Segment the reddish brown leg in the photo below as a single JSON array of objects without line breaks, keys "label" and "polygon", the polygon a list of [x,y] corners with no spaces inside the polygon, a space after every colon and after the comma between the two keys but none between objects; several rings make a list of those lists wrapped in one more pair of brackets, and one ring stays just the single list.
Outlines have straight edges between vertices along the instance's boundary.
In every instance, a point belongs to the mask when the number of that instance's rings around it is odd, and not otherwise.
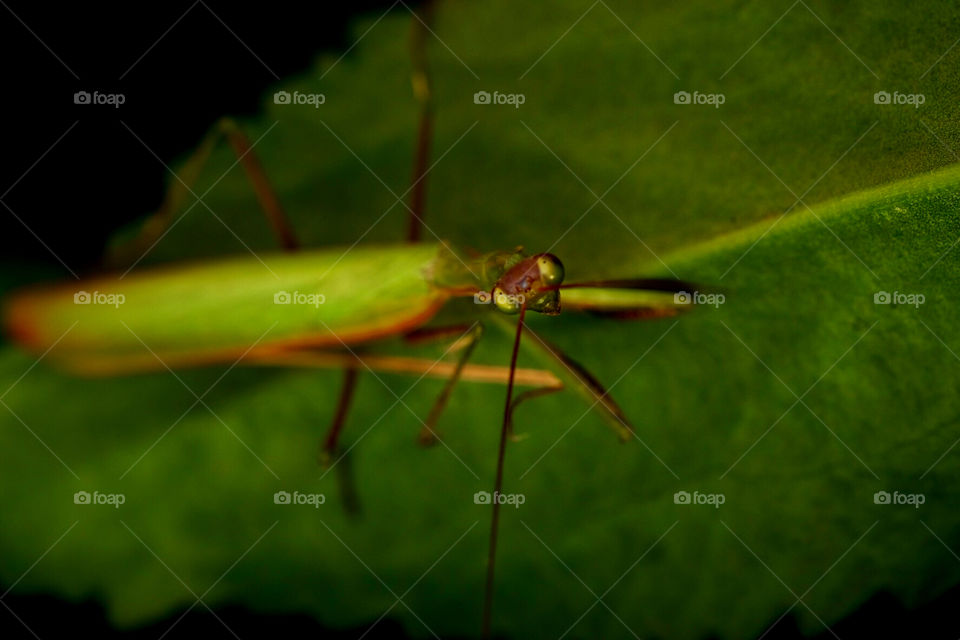
[{"label": "reddish brown leg", "polygon": [[419,105],[419,118],[417,140],[412,177],[408,231],[407,238],[409,242],[419,242],[421,235],[425,211],[426,189],[426,176],[431,147],[433,124],[432,94],[426,44],[429,33],[427,26],[432,20],[435,3],[431,0],[426,0],[412,21],[411,45],[411,55],[413,68],[412,81],[414,95]]},{"label": "reddish brown leg", "polygon": [[174,221],[174,216],[194,194],[192,189],[218,141],[225,138],[236,156],[253,188],[258,201],[281,247],[286,250],[294,250],[299,246],[288,219],[249,140],[236,122],[228,118],[222,118],[188,157],[178,175],[169,186],[159,209],[145,221],[137,235],[130,240],[110,249],[105,261],[109,267],[118,268],[127,267],[139,261],[160,239]]},{"label": "reddish brown leg", "polygon": [[265,214],[280,245],[286,251],[292,251],[299,248],[299,244],[296,238],[278,198],[270,183],[264,170],[247,137],[236,123],[229,119],[222,119],[218,125],[237,156],[253,188],[262,209]]},{"label": "reddish brown leg", "polygon": [[339,398],[333,421],[319,452],[319,461],[322,467],[326,467],[330,465],[337,453],[340,435],[344,426],[356,384],[358,371],[353,367],[346,367],[344,371],[344,375]]},{"label": "reddish brown leg", "polygon": [[521,439],[515,435],[513,427],[513,413],[520,404],[529,400],[561,391],[565,388],[562,383],[556,386],[546,386],[528,390],[518,394],[513,401],[508,414],[507,425],[508,434],[513,441],[517,441]]},{"label": "reddish brown leg", "polygon": [[340,459],[340,463],[336,466],[337,483],[339,488],[341,503],[346,513],[350,516],[355,518],[359,516],[361,511],[361,505],[356,488],[352,463],[352,458],[350,453],[344,453]]},{"label": "reddish brown leg", "polygon": [[[428,446],[436,443],[438,438],[435,428],[454,388],[461,377],[463,371],[483,333],[483,326],[478,322],[468,328],[466,333],[461,332],[463,344],[453,372],[447,380],[440,394],[437,398],[419,434],[418,439],[421,445]],[[445,332],[446,328],[438,328],[437,332]]]}]

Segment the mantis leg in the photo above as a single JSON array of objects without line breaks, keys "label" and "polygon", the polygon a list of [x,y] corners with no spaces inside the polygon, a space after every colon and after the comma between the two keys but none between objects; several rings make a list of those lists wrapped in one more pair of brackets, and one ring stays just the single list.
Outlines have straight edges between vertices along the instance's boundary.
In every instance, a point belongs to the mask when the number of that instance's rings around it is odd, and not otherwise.
[{"label": "mantis leg", "polygon": [[[353,353],[315,350],[264,350],[254,349],[243,360],[242,365],[312,368],[342,368],[352,366],[378,372],[444,379],[452,375],[455,365],[447,362],[439,362],[427,358]],[[506,385],[508,381],[510,368],[505,366],[482,364],[467,364],[462,367],[461,379],[470,382]],[[517,368],[515,372],[515,384],[519,386],[536,387],[561,385],[561,380],[548,369]]]},{"label": "mantis leg", "polygon": [[356,384],[358,371],[356,367],[348,366],[343,369],[344,375],[339,398],[333,421],[327,435],[322,444],[319,455],[319,463],[325,468],[329,466],[338,453],[339,447],[339,437],[345,422]]},{"label": "mantis leg", "polygon": [[252,186],[261,208],[280,246],[285,250],[291,251],[297,249],[299,245],[288,219],[250,142],[237,123],[229,118],[222,118],[188,157],[179,174],[167,190],[159,209],[144,222],[138,234],[132,239],[110,250],[106,258],[107,266],[115,268],[126,267],[136,262],[156,244],[174,221],[174,216],[194,194],[192,189],[218,142],[225,139],[232,149]]},{"label": "mantis leg", "polygon": [[[537,388],[518,394],[509,407],[506,414],[507,433],[513,435],[513,413],[520,404],[528,400],[565,388],[573,390],[599,414],[611,427],[623,443],[634,438],[633,428],[623,411],[599,381],[587,370],[564,353],[556,346],[543,339],[524,324],[522,328],[524,333],[531,338],[524,342],[527,351],[556,373],[558,380],[555,385],[541,385]],[[494,317],[493,321],[505,331],[512,331],[510,323],[503,318]]]},{"label": "mantis leg", "polygon": [[254,190],[259,203],[272,228],[273,232],[281,247],[286,251],[294,251],[300,247],[286,215],[261,163],[248,138],[235,121],[225,118],[219,121],[218,128],[223,134],[239,160]]},{"label": "mantis leg", "polygon": [[[499,367],[468,366],[468,362],[483,333],[483,327],[479,322],[466,326],[460,325],[420,329],[405,336],[406,341],[414,343],[445,338],[454,332],[459,338],[448,347],[448,352],[459,351],[456,361],[452,364],[420,359],[387,358],[349,354],[355,361],[344,366],[345,373],[333,422],[321,448],[319,460],[326,468],[337,458],[340,437],[355,387],[359,366],[372,370],[404,372],[423,376],[434,375],[444,378],[445,383],[420,431],[418,441],[424,446],[436,443],[438,438],[435,428],[456,384],[464,377],[492,382],[506,382],[510,369]],[[296,354],[271,354],[265,357],[251,356],[251,362],[308,366],[323,366],[340,362],[334,354],[314,353]],[[521,370],[521,383],[537,385],[537,389],[558,386],[560,382],[547,371]]]},{"label": "mantis leg", "polygon": [[[596,377],[585,368],[567,355],[556,346],[542,339],[528,327],[524,325],[524,333],[534,339],[526,342],[560,365],[557,369],[566,383],[589,403],[614,430],[622,442],[626,442],[634,438],[634,429],[623,411]],[[531,390],[518,395],[507,416],[512,432],[512,414],[518,404],[543,393],[534,393],[540,390]]]},{"label": "mantis leg", "polygon": [[[582,311],[597,315],[624,320],[639,320],[669,318],[689,310],[691,305],[678,301],[676,294],[703,289],[696,284],[672,279],[621,279],[568,284],[562,287],[564,308]],[[623,443],[636,437],[629,420],[601,383],[587,370],[555,346],[543,339],[523,324],[523,332],[531,338],[524,343],[532,353],[554,370],[562,382],[559,388],[568,387],[579,395],[608,423]],[[559,390],[558,388],[544,387],[529,390],[517,395],[507,412],[507,432],[513,436],[512,416],[518,405],[527,400]],[[513,326],[503,318],[496,316],[492,320],[506,332],[513,332]]]},{"label": "mantis leg", "polygon": [[447,379],[443,388],[433,405],[430,412],[419,433],[418,440],[421,445],[427,446],[437,443],[438,437],[435,428],[454,388],[461,378],[463,371],[483,333],[483,325],[478,322],[473,324],[462,337],[463,344],[452,373]]},{"label": "mantis leg", "polygon": [[337,466],[337,478],[344,510],[348,515],[355,516],[360,513],[360,504],[353,475],[351,460],[347,452],[341,452],[339,448],[339,437],[346,419],[351,401],[353,397],[358,373],[356,367],[348,366],[343,369],[344,376],[336,410],[333,421],[326,437],[321,447],[318,460],[322,467],[329,469],[335,459],[342,463]]},{"label": "mantis leg", "polygon": [[[632,439],[633,429],[625,414],[603,385],[595,376],[556,346],[543,339],[524,324],[523,333],[533,339],[526,342],[528,350],[555,371],[556,375],[547,370],[517,368],[515,372],[515,384],[530,387],[513,398],[506,415],[507,430],[511,440],[520,440],[515,434],[513,416],[518,407],[525,402],[569,388],[577,392],[615,431],[622,441]],[[420,435],[421,444],[431,444],[436,441],[434,427],[456,383],[461,379],[507,384],[510,367],[493,367],[486,376],[487,365],[467,364],[474,348],[482,335],[482,326],[478,325],[472,330],[467,324],[454,326],[419,329],[405,336],[408,342],[418,343],[425,340],[436,339],[453,334],[460,335],[462,353],[454,364],[442,363],[430,370],[430,375],[445,378],[446,384],[443,391],[436,401]],[[384,370],[401,371],[406,361],[382,360],[374,355],[369,365]],[[496,316],[494,322],[507,328],[508,322]],[[668,317],[675,314],[651,313],[650,317]],[[408,372],[415,373],[411,367]]]},{"label": "mantis leg", "polygon": [[419,106],[419,122],[411,188],[409,225],[407,239],[411,242],[418,242],[420,238],[425,210],[427,164],[429,160],[433,126],[433,116],[432,93],[428,62],[426,41],[430,32],[429,27],[434,11],[434,0],[426,0],[413,16],[411,39],[411,54],[413,70],[411,80],[414,94]]}]

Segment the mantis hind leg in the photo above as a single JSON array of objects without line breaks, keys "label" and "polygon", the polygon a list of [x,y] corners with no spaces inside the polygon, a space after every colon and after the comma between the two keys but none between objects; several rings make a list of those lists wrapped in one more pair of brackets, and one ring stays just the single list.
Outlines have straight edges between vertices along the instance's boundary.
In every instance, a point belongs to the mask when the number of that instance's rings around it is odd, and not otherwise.
[{"label": "mantis hind leg", "polygon": [[341,463],[337,466],[337,477],[340,490],[342,504],[346,513],[354,516],[360,513],[360,503],[354,480],[349,452],[341,452],[339,444],[339,437],[345,423],[351,401],[354,395],[358,372],[355,367],[345,367],[341,390],[333,420],[327,435],[322,444],[319,452],[318,461],[323,468],[329,469],[335,459]]},{"label": "mantis hind leg", "polygon": [[193,187],[210,158],[212,151],[220,141],[225,139],[235,154],[249,181],[262,211],[265,216],[280,247],[287,251],[297,250],[299,245],[286,214],[250,141],[236,122],[229,118],[221,118],[188,158],[168,188],[159,209],[145,220],[139,231],[133,238],[110,248],[105,260],[106,266],[114,268],[124,268],[137,263],[158,243],[175,222],[175,214],[183,208],[189,198],[196,197]]},{"label": "mantis hind leg", "polygon": [[237,123],[225,117],[218,123],[218,127],[222,132],[241,164],[254,190],[259,203],[281,247],[286,251],[293,251],[299,248],[299,243],[296,238],[285,212],[252,145]]},{"label": "mantis hind leg", "polygon": [[327,435],[321,446],[318,458],[320,464],[325,468],[329,467],[334,459],[338,456],[340,435],[344,426],[356,385],[358,370],[354,367],[347,367],[343,369],[344,375],[341,390],[333,420]]}]

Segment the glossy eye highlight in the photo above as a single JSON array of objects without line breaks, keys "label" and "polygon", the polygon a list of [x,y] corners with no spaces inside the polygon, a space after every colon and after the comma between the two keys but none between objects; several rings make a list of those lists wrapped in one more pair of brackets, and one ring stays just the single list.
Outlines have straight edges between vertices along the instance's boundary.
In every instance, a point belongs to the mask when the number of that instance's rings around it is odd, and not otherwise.
[{"label": "glossy eye highlight", "polygon": [[515,314],[519,312],[523,303],[523,296],[518,294],[507,294],[501,287],[497,286],[492,292],[494,305],[502,312],[508,314]]},{"label": "glossy eye highlight", "polygon": [[565,273],[563,265],[557,257],[551,254],[543,254],[538,257],[537,263],[539,268],[541,283],[546,286],[557,286],[561,284]]}]

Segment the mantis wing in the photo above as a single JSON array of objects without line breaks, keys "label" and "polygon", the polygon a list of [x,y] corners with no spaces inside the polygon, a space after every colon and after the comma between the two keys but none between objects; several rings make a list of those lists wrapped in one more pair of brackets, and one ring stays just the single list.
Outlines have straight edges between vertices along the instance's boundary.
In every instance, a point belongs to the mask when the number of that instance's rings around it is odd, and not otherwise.
[{"label": "mantis wing", "polygon": [[31,351],[42,353],[76,373],[107,374],[161,367],[158,357],[171,367],[234,360],[255,346],[258,351],[304,346],[340,346],[395,334],[426,322],[446,300],[449,294],[432,284],[432,271],[440,246],[435,244],[330,249],[291,254],[275,254],[165,267],[119,276],[105,276],[72,284],[28,289],[14,296],[4,307],[4,320],[13,338]]}]

